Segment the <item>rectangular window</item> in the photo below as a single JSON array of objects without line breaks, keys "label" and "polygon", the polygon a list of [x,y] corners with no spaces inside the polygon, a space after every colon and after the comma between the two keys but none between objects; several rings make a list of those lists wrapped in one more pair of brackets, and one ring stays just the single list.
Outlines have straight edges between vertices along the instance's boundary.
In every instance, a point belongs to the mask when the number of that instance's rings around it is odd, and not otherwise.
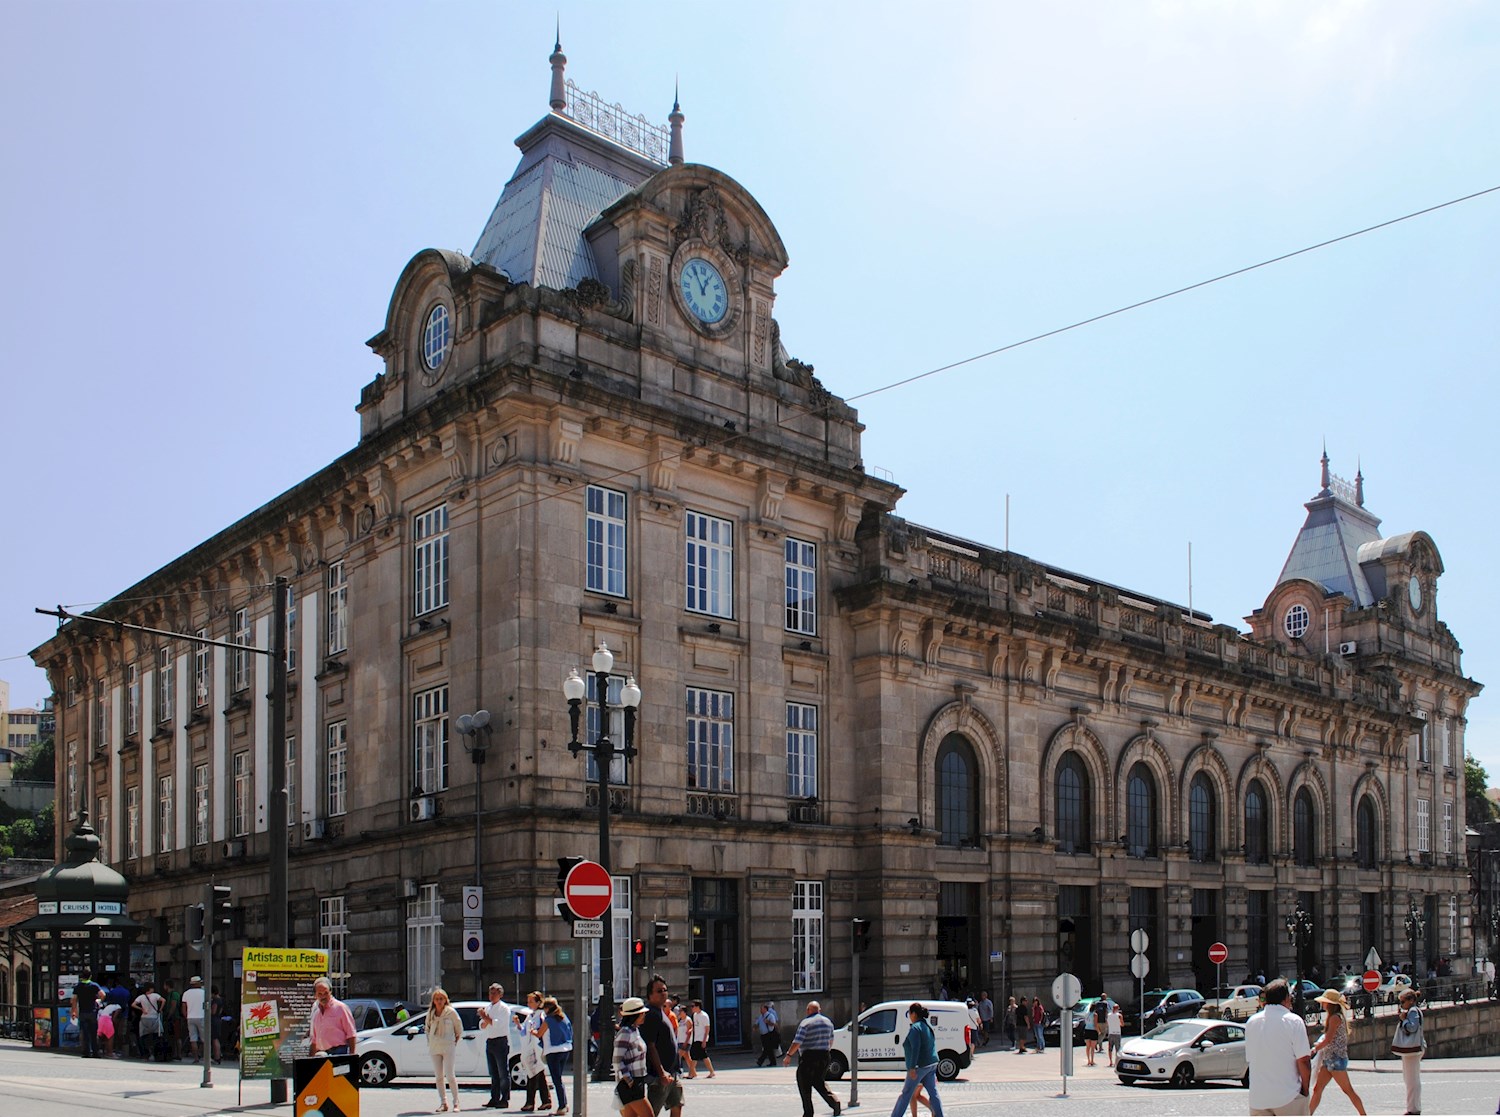
[{"label": "rectangular window", "polygon": [[[621,693],[625,679],[618,676],[610,676],[607,689],[609,708],[609,737],[616,748],[623,747],[624,739],[625,713],[620,704]],[[609,776],[609,783],[623,787],[628,784],[628,770],[625,756],[617,753],[611,757]],[[599,740],[600,728],[599,708],[596,703],[591,703],[586,707],[587,741],[592,742]],[[586,753],[586,780],[592,783],[597,783],[598,773],[596,757],[593,751]],[[597,676],[590,674],[586,684],[592,689]]]},{"label": "rectangular window", "polygon": [[690,611],[728,618],[733,617],[733,527],[732,522],[689,511],[686,517],[686,608]]},{"label": "rectangular window", "polygon": [[688,787],[696,790],[733,792],[733,695],[729,693],[689,687],[687,691]]},{"label": "rectangular window", "polygon": [[1429,725],[1425,718],[1425,712],[1419,711],[1414,715],[1422,720],[1417,734],[1418,760],[1419,764],[1431,764],[1431,745]]},{"label": "rectangular window", "polygon": [[348,646],[348,585],[346,568],[343,559],[330,563],[327,574],[328,609],[327,616],[327,653],[333,655],[344,652]]},{"label": "rectangular window", "polygon": [[140,856],[141,833],[141,815],[140,788],[136,786],[126,787],[126,859],[133,860]]},{"label": "rectangular window", "polygon": [[[237,647],[232,653],[232,688],[236,691],[242,691],[250,685],[250,672],[249,663],[251,652]],[[249,647],[251,643],[251,628],[248,608],[236,609],[233,616],[233,630],[232,643]]]},{"label": "rectangular window", "polygon": [[1454,825],[1454,801],[1445,799],[1442,804],[1442,853],[1449,854],[1453,853]]},{"label": "rectangular window", "polygon": [[1430,804],[1428,799],[1418,798],[1416,802],[1417,852],[1430,852],[1431,848],[1430,817]]},{"label": "rectangular window", "polygon": [[347,721],[338,721],[327,726],[327,806],[329,816],[340,816],[347,812]]},{"label": "rectangular window", "polygon": [[109,833],[108,799],[104,796],[99,796],[96,801],[93,823],[100,842],[99,860],[103,863],[108,863],[110,846]]},{"label": "rectangular window", "polygon": [[823,988],[824,913],[823,904],[823,882],[799,880],[794,882],[794,891],[792,917],[792,946],[793,960],[792,993],[820,992]]},{"label": "rectangular window", "polygon": [[212,648],[202,641],[208,640],[208,629],[199,627],[195,634],[198,641],[194,651],[194,709],[201,709],[208,705],[211,695],[210,682],[211,678]]},{"label": "rectangular window", "polygon": [[447,606],[449,593],[448,510],[444,503],[413,518],[414,598],[413,614],[419,616]]},{"label": "rectangular window", "polygon": [[296,745],[297,739],[295,735],[288,735],[285,740],[285,780],[288,826],[295,827],[301,819],[300,803],[297,793],[297,752]]},{"label": "rectangular window", "polygon": [[348,987],[347,917],[344,897],[322,897],[319,901],[319,949],[327,951],[330,979],[334,994],[340,997],[346,995]]},{"label": "rectangular window", "polygon": [[447,786],[449,724],[448,719],[448,687],[444,685],[416,693],[413,700],[413,739],[414,783],[424,794],[444,790]]},{"label": "rectangular window", "polygon": [[173,801],[173,776],[167,775],[158,779],[157,847],[159,852],[170,852],[173,847],[173,826],[174,822]]},{"label": "rectangular window", "polygon": [[297,602],[296,591],[290,584],[287,588],[286,603],[286,627],[285,640],[287,672],[295,672],[297,664],[297,642],[296,638],[297,624]]},{"label": "rectangular window", "polygon": [[235,752],[233,759],[233,793],[232,816],[232,835],[236,837],[248,836],[250,824],[251,788],[250,755],[248,751]]},{"label": "rectangular window", "polygon": [[407,972],[408,978],[407,1001],[412,1006],[418,1005],[438,983],[441,976],[442,902],[437,884],[419,885],[418,895],[407,903]]},{"label": "rectangular window", "polygon": [[157,654],[156,693],[156,719],[159,724],[169,724],[173,718],[174,698],[174,661],[171,647],[160,647]]},{"label": "rectangular window", "polygon": [[1362,892],[1360,896],[1360,917],[1361,957],[1366,956],[1371,948],[1383,953],[1386,947],[1381,934],[1383,922],[1381,894],[1373,892]]},{"label": "rectangular window", "polygon": [[[631,957],[631,935],[633,923],[632,884],[629,876],[612,876],[613,892],[611,903],[611,920],[614,958],[613,981],[615,1000],[619,1000],[631,994],[631,966],[622,960]],[[599,973],[600,939],[592,939],[588,948],[593,973]],[[598,989],[597,980],[594,987]]]},{"label": "rectangular window", "polygon": [[96,679],[94,683],[94,693],[92,747],[95,755],[102,755],[108,744],[108,697],[104,679]]},{"label": "rectangular window", "polygon": [[591,485],[586,489],[586,558],[588,590],[623,597],[626,591],[627,526],[626,519],[626,495],[622,492]]},{"label": "rectangular window", "polygon": [[66,805],[67,817],[71,819],[75,817],[79,806],[79,747],[77,741],[69,741],[66,746],[66,791],[67,801]]},{"label": "rectangular window", "polygon": [[69,708],[75,706],[78,700],[78,695],[77,676],[71,674],[67,676],[65,688],[66,704]]},{"label": "rectangular window", "polygon": [[786,742],[787,794],[789,798],[814,798],[818,792],[817,770],[818,762],[817,731],[817,710],[815,706],[796,703],[786,703]]},{"label": "rectangular window", "polygon": [[209,840],[210,798],[209,765],[201,762],[194,767],[194,826],[193,841],[194,845],[206,845]]},{"label": "rectangular window", "polygon": [[784,543],[785,596],[786,614],[785,626],[787,631],[808,635],[817,635],[816,618],[817,603],[816,586],[816,546],[811,543],[787,537]]},{"label": "rectangular window", "polygon": [[134,736],[140,729],[140,706],[141,696],[138,664],[133,662],[126,666],[126,708],[125,715],[127,736]]}]

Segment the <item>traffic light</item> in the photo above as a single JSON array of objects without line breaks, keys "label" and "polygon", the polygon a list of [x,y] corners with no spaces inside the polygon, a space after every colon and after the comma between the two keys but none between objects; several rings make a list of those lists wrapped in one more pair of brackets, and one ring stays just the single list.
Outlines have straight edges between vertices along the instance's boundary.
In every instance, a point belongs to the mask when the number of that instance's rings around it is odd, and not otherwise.
[{"label": "traffic light", "polygon": [[632,961],[635,968],[641,969],[646,968],[647,964],[646,950],[644,941],[638,938],[632,941]]},{"label": "traffic light", "polygon": [[664,921],[653,921],[652,959],[662,959],[667,956],[670,937],[670,928],[668,923]]},{"label": "traffic light", "polygon": [[227,934],[226,928],[233,924],[232,888],[227,885],[210,885],[207,890],[205,899],[207,908],[206,922],[210,923],[213,934],[221,936]]},{"label": "traffic light", "polygon": [[185,937],[196,948],[200,948],[205,936],[205,915],[203,903],[188,905],[185,910]]},{"label": "traffic light", "polygon": [[855,918],[852,921],[852,948],[854,953],[863,953],[867,951],[870,943],[871,921],[867,919]]},{"label": "traffic light", "polygon": [[574,914],[564,898],[564,886],[568,875],[572,868],[586,859],[584,857],[560,857],[556,859],[559,866],[559,870],[557,878],[557,888],[558,896],[554,903],[555,908],[559,916],[570,923],[576,922],[577,918]]}]

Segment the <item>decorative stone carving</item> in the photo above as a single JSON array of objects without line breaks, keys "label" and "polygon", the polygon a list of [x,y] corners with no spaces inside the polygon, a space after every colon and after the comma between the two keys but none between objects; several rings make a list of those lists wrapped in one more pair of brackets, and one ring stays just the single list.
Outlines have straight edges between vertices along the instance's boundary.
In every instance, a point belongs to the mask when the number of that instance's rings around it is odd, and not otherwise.
[{"label": "decorative stone carving", "polygon": [[840,543],[849,544],[853,542],[863,511],[863,502],[852,494],[839,494],[838,519],[836,527],[836,537]]},{"label": "decorative stone carving", "polygon": [[757,504],[761,521],[774,523],[779,521],[781,507],[786,491],[786,480],[771,477],[765,470],[760,471]]},{"label": "decorative stone carving", "polygon": [[724,215],[722,202],[716,187],[709,186],[696,191],[690,199],[683,218],[676,228],[676,243],[691,239],[697,239],[717,246],[732,257],[737,255],[737,246],[733,245],[729,237],[728,223]]},{"label": "decorative stone carving", "polygon": [[[395,492],[390,472],[383,463],[372,468],[366,475],[367,489],[370,497],[373,516],[377,516],[382,520],[393,516],[395,511]],[[373,527],[373,517],[370,526],[362,529],[366,531]]]},{"label": "decorative stone carving", "polygon": [[663,277],[663,261],[658,257],[653,255],[650,259],[646,280],[646,314],[647,324],[656,327],[661,327],[663,319],[662,297]]},{"label": "decorative stone carving", "polygon": [[769,335],[769,316],[766,302],[762,299],[754,299],[753,305],[752,348],[752,361],[758,368],[764,368],[767,363],[767,346]]},{"label": "decorative stone carving", "polygon": [[553,418],[550,428],[551,457],[554,464],[569,465],[576,464],[584,430],[582,421],[561,416]]}]

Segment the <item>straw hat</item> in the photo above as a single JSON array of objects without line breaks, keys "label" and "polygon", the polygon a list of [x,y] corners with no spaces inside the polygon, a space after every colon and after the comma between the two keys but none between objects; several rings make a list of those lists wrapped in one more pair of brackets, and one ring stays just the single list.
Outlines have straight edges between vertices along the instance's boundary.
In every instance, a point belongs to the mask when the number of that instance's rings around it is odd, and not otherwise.
[{"label": "straw hat", "polygon": [[645,1002],[639,997],[632,996],[628,998],[621,1004],[620,1013],[621,1017],[629,1017],[644,1012],[646,1008]]},{"label": "straw hat", "polygon": [[1315,999],[1318,1002],[1330,1005],[1336,1005],[1342,1008],[1347,1008],[1349,1005],[1342,992],[1336,989],[1327,989],[1324,993]]}]

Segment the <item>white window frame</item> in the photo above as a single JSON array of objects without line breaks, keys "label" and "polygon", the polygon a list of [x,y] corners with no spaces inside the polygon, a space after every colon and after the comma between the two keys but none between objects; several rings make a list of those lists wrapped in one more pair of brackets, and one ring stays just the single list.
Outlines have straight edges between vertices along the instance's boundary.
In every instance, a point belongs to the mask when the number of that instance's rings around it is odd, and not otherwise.
[{"label": "white window frame", "polygon": [[210,832],[210,804],[211,786],[209,776],[209,766],[206,762],[195,765],[194,772],[194,821],[193,844],[199,846],[208,844]]},{"label": "white window frame", "polygon": [[110,850],[109,837],[109,824],[108,801],[107,796],[101,795],[96,798],[93,824],[100,844],[99,860],[103,863],[108,863]]},{"label": "white window frame", "polygon": [[327,812],[330,817],[341,816],[347,812],[347,779],[348,775],[347,722],[342,720],[328,725],[326,730]]},{"label": "white window frame", "polygon": [[167,774],[158,778],[157,846],[158,852],[165,853],[173,850],[174,810],[173,775]]},{"label": "white window frame", "polygon": [[810,636],[817,635],[817,544],[787,536],[784,543],[785,629],[790,632]]},{"label": "white window frame", "polygon": [[[609,736],[616,750],[623,747],[624,739],[625,715],[621,702],[621,694],[626,678],[612,675],[608,678],[607,697],[609,708]],[[610,757],[609,784],[616,786],[628,786],[629,769],[624,755],[617,751]],[[585,716],[588,741],[598,741],[600,734],[600,721],[598,704],[587,703]],[[586,782],[597,784],[598,772],[595,752],[590,750],[586,752]],[[591,690],[597,676],[591,673],[587,681]]]},{"label": "white window frame", "polygon": [[243,837],[249,834],[250,823],[252,779],[250,764],[250,754],[248,750],[242,750],[234,753],[233,757],[231,830],[233,837]]},{"label": "white window frame", "polygon": [[690,612],[731,619],[734,615],[734,525],[731,521],[690,510],[686,514],[685,608]]},{"label": "white window frame", "polygon": [[349,980],[347,910],[344,896],[319,897],[319,948],[328,954],[329,975],[334,994],[341,997],[347,994]]},{"label": "white window frame", "polygon": [[174,685],[175,666],[173,650],[170,646],[158,647],[157,657],[156,690],[156,720],[159,725],[170,724],[173,719],[175,702]]},{"label": "white window frame", "polygon": [[[249,657],[251,653],[247,650],[238,647],[232,650],[232,690],[237,692],[247,689],[250,684]],[[251,624],[248,607],[235,610],[233,616],[233,630],[232,643],[239,645],[249,645],[252,640]]]},{"label": "white window frame", "polygon": [[141,817],[140,788],[136,784],[126,788],[125,794],[126,812],[126,860],[134,860],[139,858],[141,849]]},{"label": "white window frame", "polygon": [[413,516],[413,616],[421,616],[446,607],[449,601],[449,524],[447,504],[443,503]]},{"label": "white window frame", "polygon": [[65,692],[65,700],[68,707],[74,707],[78,700],[79,694],[76,675],[71,674],[66,677]]},{"label": "white window frame", "polygon": [[823,881],[795,880],[792,909],[792,992],[796,994],[822,992],[824,985],[824,938],[825,930]]},{"label": "white window frame", "polygon": [[208,705],[212,697],[211,682],[212,647],[202,641],[209,639],[207,628],[198,628],[195,634],[199,642],[194,647],[194,688],[193,703],[195,709],[200,709]]},{"label": "white window frame", "polygon": [[[614,958],[613,972],[614,998],[617,1002],[632,993],[631,955],[633,919],[633,890],[630,876],[612,876],[611,924]],[[600,986],[598,977],[601,939],[589,940],[593,979],[592,997],[597,1001]]]},{"label": "white window frame", "polygon": [[449,689],[447,683],[413,694],[413,735],[412,739],[413,785],[427,795],[447,789],[449,733],[448,703]]},{"label": "white window frame", "polygon": [[1455,810],[1454,799],[1445,799],[1442,803],[1442,853],[1447,854],[1453,853],[1454,837],[1454,824]]},{"label": "white window frame", "polygon": [[627,592],[628,558],[628,498],[625,492],[590,484],[585,492],[586,532],[585,544],[586,558],[586,590],[624,598]]},{"label": "white window frame", "polygon": [[1310,627],[1311,614],[1302,603],[1294,603],[1286,610],[1283,620],[1284,631],[1291,639],[1300,639],[1305,636]]},{"label": "white window frame", "polygon": [[77,816],[79,801],[79,743],[74,739],[66,744],[66,774],[67,818],[72,819]]},{"label": "white window frame", "polygon": [[1450,894],[1448,905],[1448,942],[1445,954],[1451,958],[1455,958],[1459,952],[1459,921],[1458,898],[1456,894]]},{"label": "white window frame", "polygon": [[788,798],[812,798],[818,795],[818,708],[814,705],[787,701],[786,706],[786,761]]},{"label": "white window frame", "polygon": [[297,665],[297,642],[296,638],[297,622],[297,597],[295,587],[288,584],[286,594],[285,635],[286,669],[288,673],[295,672]]},{"label": "white window frame", "polygon": [[1424,711],[1418,711],[1415,715],[1421,722],[1418,732],[1418,764],[1431,765],[1431,749],[1430,726]]},{"label": "white window frame", "polygon": [[288,827],[296,827],[301,820],[300,803],[297,793],[297,735],[287,735],[285,739],[285,794],[287,806],[286,815]]},{"label": "white window frame", "polygon": [[441,960],[443,923],[442,918],[442,901],[437,884],[421,884],[418,890],[418,895],[407,902],[407,968],[408,978],[407,1001],[412,1004],[425,1004],[433,988],[439,984],[442,974]]},{"label": "white window frame", "polygon": [[107,747],[109,726],[107,686],[104,679],[96,678],[94,684],[94,699],[91,748],[95,754],[102,754]]},{"label": "white window frame", "polygon": [[688,756],[687,785],[691,790],[732,793],[734,786],[734,729],[733,725],[734,693],[701,688],[687,687],[687,730]]},{"label": "white window frame", "polygon": [[125,674],[125,706],[126,736],[135,736],[140,728],[141,693],[139,667],[134,661],[126,665]]},{"label": "white window frame", "polygon": [[348,646],[348,576],[344,560],[340,559],[330,562],[327,573],[327,591],[328,597],[327,620],[327,651],[330,656],[345,652]]},{"label": "white window frame", "polygon": [[1425,798],[1417,798],[1416,803],[1416,848],[1419,853],[1427,853],[1431,851],[1431,835],[1430,802]]}]

